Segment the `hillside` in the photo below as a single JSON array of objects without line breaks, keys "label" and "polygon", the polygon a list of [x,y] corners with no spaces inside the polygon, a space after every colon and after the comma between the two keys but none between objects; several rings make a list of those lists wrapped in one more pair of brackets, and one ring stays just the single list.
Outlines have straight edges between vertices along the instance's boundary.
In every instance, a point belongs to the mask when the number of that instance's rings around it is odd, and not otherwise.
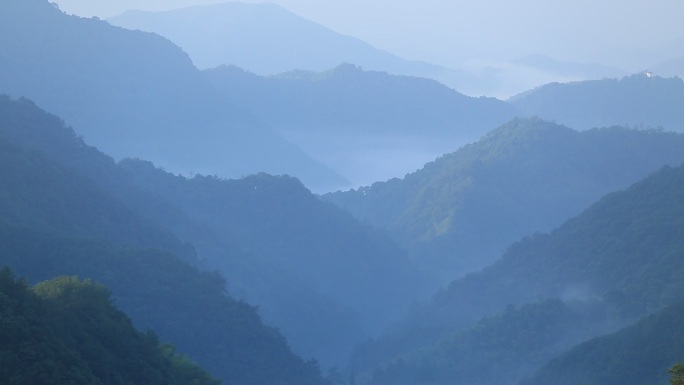
[{"label": "hillside", "polygon": [[521,382],[521,385],[547,384],[551,381],[559,385],[581,384],[594,385],[615,385],[627,383],[638,385],[665,384],[668,379],[668,369],[681,360],[684,350],[684,336],[681,325],[684,320],[684,305],[678,303],[646,318],[631,326],[612,334],[593,339],[582,344],[553,360],[532,376]]},{"label": "hillside", "polygon": [[[15,133],[23,133],[25,138],[35,138],[34,146],[73,148],[74,152],[63,152],[62,156],[90,155],[88,165],[107,166],[106,157],[85,145],[71,132],[29,102],[13,102],[5,99],[4,112],[9,104],[23,111],[24,115],[6,116],[11,125],[3,125],[0,134],[0,172],[4,182],[0,187],[0,264],[10,266],[19,274],[35,282],[61,275],[76,275],[97,280],[110,287],[118,303],[131,317],[136,326],[142,329],[152,328],[165,340],[172,341],[180,351],[190,356],[221,379],[246,383],[262,383],[277,380],[286,383],[319,383],[323,381],[315,365],[303,361],[291,352],[285,340],[278,332],[266,327],[253,307],[225,295],[225,281],[216,274],[202,273],[168,251],[177,249],[186,253],[184,260],[198,264],[193,248],[174,237],[168,229],[161,228],[129,203],[124,203],[109,191],[100,188],[94,181],[40,152],[23,148],[8,140]],[[240,251],[234,247],[223,251],[236,258],[241,256]],[[39,131],[30,131],[36,126],[53,135],[44,138]],[[100,172],[102,178],[113,177]]]},{"label": "hillside", "polygon": [[32,287],[23,280],[17,279],[7,267],[0,270],[0,333],[3,343],[0,349],[2,383],[26,383],[113,384],[137,383],[167,385],[215,384],[219,383],[185,357],[176,354],[171,345],[161,344],[153,332],[142,333],[135,330],[128,317],[114,306],[109,292],[105,287],[89,281],[80,281],[74,277],[62,277],[40,283]]},{"label": "hillside", "polygon": [[684,132],[684,113],[680,107],[684,96],[684,81],[679,77],[665,78],[657,76],[648,77],[644,73],[621,78],[564,83],[551,83],[512,97],[508,101],[524,115],[537,116],[579,129],[620,125],[655,127],[662,127],[670,131]]},{"label": "hillside", "polygon": [[49,231],[61,231],[69,236],[96,237],[112,242],[184,252],[185,259],[203,268],[220,271],[227,279],[227,288],[231,294],[258,306],[266,322],[279,328],[295,351],[307,358],[317,358],[326,366],[341,365],[357,342],[377,333],[391,321],[401,319],[415,297],[427,296],[434,284],[408,260],[405,252],[385,235],[359,222],[335,206],[322,202],[296,179],[261,174],[234,181],[198,175],[190,179],[166,172],[145,161],[130,159],[117,163],[81,140],[57,118],[46,113],[29,101],[0,98],[0,117],[12,123],[0,126],[0,136],[10,141],[1,172],[10,182],[0,188],[6,201],[0,201],[0,209],[11,223]]},{"label": "hillside", "polygon": [[402,179],[395,179],[350,191],[327,194],[322,198],[352,212],[359,219],[388,230],[393,237],[408,248],[410,256],[440,273],[444,284],[470,271],[476,271],[497,259],[509,244],[524,236],[538,232],[550,231],[581,211],[605,194],[628,186],[666,164],[676,165],[684,161],[684,135],[648,130],[638,130],[615,127],[578,132],[566,127],[534,118],[513,120],[488,134],[478,141],[441,157]]},{"label": "hillside", "polygon": [[[439,349],[429,349],[435,343],[444,344],[450,337],[471,327],[482,317],[495,316],[511,304],[525,304],[544,298],[559,298],[568,303],[598,303],[605,307],[606,320],[614,327],[636,320],[682,299],[684,281],[681,274],[684,249],[681,234],[684,227],[682,199],[684,195],[684,165],[676,168],[667,167],[624,191],[610,194],[551,233],[529,237],[511,246],[499,261],[480,272],[471,274],[450,284],[448,288],[435,295],[429,305],[415,312],[403,331],[368,344],[356,353],[357,365],[372,367],[384,361],[393,362],[399,352],[415,352],[414,364],[439,360]],[[584,341],[576,336],[591,330],[600,331],[602,322],[600,316],[596,322],[570,329],[576,335],[565,343],[579,343]],[[663,364],[660,356],[651,354],[652,359]],[[516,336],[518,343],[525,334],[520,330]],[[568,335],[567,331],[556,336],[565,339]],[[477,354],[499,352],[491,349]],[[605,357],[597,362],[608,362],[611,358]],[[513,349],[503,353],[513,357]],[[528,325],[537,324],[529,320]]]},{"label": "hillside", "polygon": [[262,77],[235,67],[224,66],[203,71],[209,82],[235,102],[253,111],[255,115],[316,158],[341,172],[356,185],[387,179],[414,171],[438,156],[452,151],[511,119],[516,114],[512,107],[497,99],[468,97],[433,80],[413,77],[391,75],[386,72],[368,71],[351,64],[344,64],[322,72],[295,71],[272,76]]},{"label": "hillside", "polygon": [[91,144],[118,160],[124,157],[142,157],[153,161],[171,171],[188,174],[195,172],[233,177],[259,172],[295,175],[315,189],[326,189],[346,184],[343,178],[315,161],[246,111],[235,106],[208,84],[183,51],[167,40],[157,35],[115,27],[99,19],[88,19],[65,15],[46,0],[7,0],[0,3],[0,92],[15,97],[27,97],[61,117]]}]

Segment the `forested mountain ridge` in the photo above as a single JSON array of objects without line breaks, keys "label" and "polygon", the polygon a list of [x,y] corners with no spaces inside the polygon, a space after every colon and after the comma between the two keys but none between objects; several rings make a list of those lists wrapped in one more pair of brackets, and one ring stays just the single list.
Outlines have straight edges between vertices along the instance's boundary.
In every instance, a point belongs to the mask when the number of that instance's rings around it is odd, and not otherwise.
[{"label": "forested mountain ridge", "polygon": [[[543,298],[559,298],[568,303],[596,303],[601,305],[606,318],[600,317],[589,327],[600,333],[602,324],[615,326],[636,320],[681,300],[684,287],[682,260],[684,253],[684,205],[684,164],[675,168],[667,167],[623,191],[610,194],[551,233],[529,237],[511,246],[499,261],[479,272],[471,274],[450,284],[448,288],[435,295],[429,305],[417,311],[403,332],[367,344],[355,354],[363,365],[393,362],[391,354],[414,352],[415,357],[404,364],[414,368],[422,362],[440,362],[440,350],[429,347],[436,343],[443,344],[458,333],[468,329],[483,317],[496,315],[511,304],[518,305],[533,302]],[[589,329],[580,327],[571,331],[580,336]],[[514,336],[524,336],[523,330],[514,330]],[[574,338],[574,344],[584,341],[580,338]]]},{"label": "forested mountain ridge", "polygon": [[[113,214],[131,213],[153,228],[159,228],[173,240],[172,246],[185,251],[193,263],[219,271],[226,276],[230,293],[258,306],[267,323],[278,326],[288,338],[293,349],[308,358],[316,358],[326,365],[341,365],[358,341],[378,332],[388,321],[399,319],[416,296],[427,296],[432,285],[407,257],[404,251],[384,234],[362,224],[332,204],[322,202],[294,178],[261,174],[237,180],[230,180],[198,175],[190,179],[168,173],[145,161],[127,160],[117,163],[82,141],[58,119],[46,113],[27,100],[14,101],[0,97],[0,117],[10,123],[0,126],[0,135],[29,150],[18,151],[25,157],[30,154],[43,160],[19,173],[6,161],[7,172],[19,178],[18,182],[3,187],[17,190],[5,206],[12,208],[24,200],[37,219],[27,225],[43,221],[49,211],[39,203],[52,193],[78,208],[95,198],[68,200],[85,194],[87,186],[103,195],[101,211],[108,213],[108,202],[119,208]],[[146,243],[125,242],[135,245],[171,249],[156,241],[157,237],[129,220],[121,225],[137,237],[147,233]],[[76,211],[57,211],[59,220],[79,221],[87,236],[100,235],[98,221],[80,221]],[[115,225],[111,233],[103,233],[110,242],[122,242],[114,236],[119,229]],[[36,180],[34,190],[21,189],[27,179]],[[58,170],[73,179],[47,177]],[[56,180],[60,189],[44,188],[49,180]],[[63,180],[76,180],[61,186]]]},{"label": "forested mountain ridge", "polygon": [[124,157],[143,157],[176,172],[188,173],[197,172],[233,177],[259,172],[296,175],[314,188],[330,188],[345,184],[345,180],[331,170],[313,160],[247,111],[237,107],[206,82],[185,53],[166,39],[158,35],[115,27],[98,19],[87,19],[64,14],[46,0],[7,0],[0,3],[0,92],[15,97],[27,97],[64,119],[90,143],[118,160]]},{"label": "forested mountain ridge", "polygon": [[387,230],[408,249],[411,256],[444,273],[443,279],[447,282],[469,271],[475,271],[494,261],[509,244],[524,236],[540,231],[549,231],[580,212],[605,194],[626,187],[666,164],[676,165],[684,161],[684,135],[653,130],[628,129],[617,127],[597,129],[581,132],[536,118],[514,119],[477,141],[427,164],[424,168],[401,179],[394,179],[354,190],[326,194],[322,197],[348,210],[360,219]]},{"label": "forested mountain ridge", "polygon": [[479,137],[491,129],[504,123],[515,116],[515,109],[503,101],[492,98],[475,98],[464,95],[433,80],[413,77],[392,75],[382,72],[364,70],[352,64],[343,64],[322,72],[295,71],[271,76],[258,76],[235,67],[224,66],[203,71],[209,82],[237,103],[253,111],[255,115],[318,159],[336,169],[357,185],[383,180],[411,172],[435,158]]},{"label": "forested mountain ridge", "polygon": [[112,384],[138,383],[167,385],[216,384],[220,383],[186,358],[175,354],[172,346],[161,344],[153,332],[142,333],[135,330],[127,316],[113,306],[110,294],[105,287],[89,281],[80,281],[74,277],[62,277],[40,283],[32,287],[22,280],[16,278],[8,267],[0,270],[0,333],[3,343],[0,347],[2,362],[0,369],[0,384],[27,383]]},{"label": "forested mountain ridge", "polygon": [[665,384],[668,378],[668,369],[676,363],[680,362],[683,353],[684,339],[681,324],[684,320],[684,304],[679,302],[615,333],[593,339],[577,346],[553,360],[533,375],[522,381],[521,385],[547,384],[551,381],[559,385],[581,384],[594,385],[617,385],[627,383],[638,385]]},{"label": "forested mountain ridge", "polygon": [[678,77],[666,78],[640,73],[618,79],[607,79],[565,83],[553,83],[541,86],[512,97],[508,101],[522,114],[550,119],[577,129],[584,129],[617,125],[623,125],[653,127],[662,127],[669,131],[684,132],[684,113],[681,108],[681,102],[684,98],[684,81]]},{"label": "forested mountain ridge", "polygon": [[[95,279],[111,288],[118,304],[130,315],[137,326],[143,329],[152,328],[165,340],[172,341],[180,351],[190,356],[221,379],[243,383],[276,382],[286,384],[320,384],[324,382],[315,363],[305,362],[292,353],[281,333],[264,326],[255,308],[225,295],[225,281],[216,274],[203,273],[169,252],[177,249],[186,261],[197,263],[193,249],[180,241],[168,230],[137,210],[132,202],[122,200],[100,181],[118,177],[115,173],[101,172],[115,166],[113,161],[82,142],[58,120],[42,111],[29,101],[14,101],[4,98],[0,102],[4,125],[0,125],[0,175],[4,176],[0,189],[0,264],[7,265],[34,282],[50,279],[59,275],[73,275]],[[97,182],[77,171],[97,169],[101,179]],[[223,251],[236,258],[241,251],[234,247]],[[130,189],[131,197],[140,197],[141,193]],[[33,142],[25,148],[17,143]]]}]

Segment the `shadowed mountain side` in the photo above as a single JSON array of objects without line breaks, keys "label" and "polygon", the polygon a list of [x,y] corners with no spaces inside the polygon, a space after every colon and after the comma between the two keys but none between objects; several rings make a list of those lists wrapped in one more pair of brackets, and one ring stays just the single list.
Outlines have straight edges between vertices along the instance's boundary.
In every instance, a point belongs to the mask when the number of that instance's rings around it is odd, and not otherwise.
[{"label": "shadowed mountain side", "polygon": [[323,72],[295,71],[274,76],[262,77],[235,67],[224,66],[204,71],[206,78],[234,102],[251,110],[255,115],[318,159],[343,173],[357,185],[404,175],[417,169],[436,157],[452,151],[472,141],[515,116],[515,111],[511,106],[497,99],[468,97],[430,79],[390,75],[385,72],[365,71],[353,64],[344,64]]},{"label": "shadowed mountain side", "polygon": [[[281,271],[287,276],[299,277],[302,282],[309,282],[322,294],[352,310],[370,335],[376,334],[390,322],[398,320],[416,297],[425,296],[435,285],[426,281],[426,276],[409,261],[404,251],[387,237],[368,226],[361,224],[350,215],[331,204],[322,202],[295,179],[261,174],[237,180],[222,180],[217,178],[197,176],[189,180],[160,171],[147,162],[128,160],[121,164],[141,187],[157,194],[179,206],[192,217],[200,219],[216,232],[219,237],[230,241],[244,250],[262,257],[262,262]],[[245,291],[249,294],[252,284],[240,278],[238,273],[225,269],[228,278],[246,284]],[[214,255],[212,262],[216,267],[234,262],[226,261],[219,255]],[[309,325],[312,330],[326,325]],[[276,286],[269,290],[279,290]]]},{"label": "shadowed mountain side", "polygon": [[534,375],[519,384],[524,385],[539,385],[543,384],[570,385],[578,384],[595,385],[618,385],[627,383],[637,385],[666,384],[668,380],[668,369],[680,361],[684,355],[684,333],[681,326],[684,321],[684,304],[678,303],[646,318],[633,325],[613,334],[593,339],[576,347],[555,359],[546,365]]},{"label": "shadowed mountain side", "polygon": [[[94,148],[87,145],[57,118],[44,112],[27,100],[14,101],[0,97],[0,117],[9,124],[0,125],[0,135],[45,158],[42,164],[57,170],[66,169],[62,177],[46,177],[42,171],[10,169],[8,175],[22,182],[1,187],[16,189],[12,202],[0,207],[26,207],[34,210],[36,219],[26,224],[43,223],[51,210],[58,214],[59,220],[77,222],[88,237],[106,235],[107,239],[119,242],[119,223],[109,223],[109,231],[102,233],[100,222],[109,205],[118,205],[112,217],[137,214],[153,227],[163,228],[182,249],[195,250],[170,235],[169,231],[198,250],[193,262],[222,272],[228,279],[228,288],[232,294],[259,306],[267,322],[280,328],[297,352],[308,358],[315,357],[327,366],[341,365],[357,342],[402,316],[415,296],[427,296],[434,286],[408,261],[404,251],[387,237],[361,224],[348,214],[330,204],[322,202],[294,178],[259,175],[237,180],[199,176],[189,179],[167,173],[144,161],[126,160],[118,164]],[[142,245],[167,249],[172,247],[155,242],[158,237],[129,220],[121,222],[126,231],[146,240]],[[80,220],[80,207],[95,201],[100,203],[99,210],[85,211],[91,221]],[[51,193],[59,196],[46,200],[69,210],[49,209],[38,197],[50,197]],[[16,215],[32,216],[24,209]],[[34,188],[18,188],[27,184]]]},{"label": "shadowed mountain side", "polygon": [[154,34],[114,27],[103,21],[65,15],[45,0],[7,0],[0,3],[0,91],[15,97],[26,96],[65,119],[86,140],[117,159],[129,156],[145,157],[173,171],[188,174],[195,172],[233,177],[259,172],[294,175],[301,178],[314,189],[329,189],[346,184],[345,180],[329,169],[315,162],[299,149],[245,111],[232,105],[206,82],[185,53],[166,39]]},{"label": "shadowed mountain side", "polygon": [[[567,301],[603,301],[612,319],[630,322],[682,299],[684,291],[683,259],[684,251],[684,204],[684,165],[674,168],[667,167],[624,191],[607,195],[580,215],[570,220],[551,233],[526,238],[510,247],[500,260],[480,272],[471,274],[450,284],[448,288],[436,294],[429,305],[417,310],[403,331],[369,344],[357,353],[357,357],[373,357],[373,361],[362,362],[367,365],[398,356],[402,352],[416,352],[454,333],[469,327],[482,317],[499,313],[509,304],[521,304],[544,298],[561,298]],[[384,346],[393,346],[389,351]]]},{"label": "shadowed mountain side", "polygon": [[3,364],[0,368],[0,377],[7,383],[36,384],[57,383],[77,385],[134,383],[154,385],[218,385],[221,381],[215,380],[190,360],[175,353],[172,346],[161,343],[153,332],[142,333],[135,330],[129,318],[115,307],[109,291],[104,287],[87,280],[81,281],[74,277],[59,277],[30,287],[25,280],[16,279],[10,269],[5,267],[0,272],[0,335],[3,342],[0,346],[0,356]]},{"label": "shadowed mountain side", "polygon": [[553,83],[545,85],[512,97],[508,101],[523,114],[538,116],[580,129],[618,125],[657,127],[661,126],[670,131],[684,132],[684,111],[681,107],[684,96],[684,81],[679,78],[665,78],[643,74],[637,74],[619,79],[608,79],[566,83],[565,84]]},{"label": "shadowed mountain side", "polygon": [[322,197],[348,210],[359,219],[388,230],[393,237],[407,247],[412,258],[439,272],[444,283],[471,271],[477,270],[494,261],[508,245],[523,236],[539,231],[548,231],[575,215],[605,194],[626,187],[666,164],[676,165],[684,161],[684,135],[657,131],[627,129],[616,127],[579,132],[563,126],[533,118],[515,120],[493,131],[477,142],[466,146],[455,152],[441,157],[402,179],[395,179],[350,191],[327,194]]},{"label": "shadowed mountain side", "polygon": [[60,275],[77,275],[84,278],[93,278],[110,286],[121,307],[130,314],[135,324],[142,329],[153,328],[165,340],[172,341],[182,352],[191,356],[219,378],[242,383],[260,383],[276,381],[293,384],[304,382],[319,384],[323,382],[315,366],[304,362],[290,351],[283,337],[272,329],[264,327],[255,309],[224,295],[224,282],[217,274],[203,274],[167,251],[179,244],[167,231],[160,231],[129,206],[120,202],[89,179],[36,152],[17,147],[0,134],[0,172],[3,182],[0,188],[0,264],[7,265],[35,282]]}]

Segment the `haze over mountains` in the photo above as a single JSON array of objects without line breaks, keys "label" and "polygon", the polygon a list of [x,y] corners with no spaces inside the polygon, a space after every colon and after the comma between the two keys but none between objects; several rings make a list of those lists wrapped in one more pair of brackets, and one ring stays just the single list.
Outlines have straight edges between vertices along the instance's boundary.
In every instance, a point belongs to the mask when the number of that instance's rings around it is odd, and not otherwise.
[{"label": "haze over mountains", "polygon": [[[682,79],[644,72],[618,78],[542,85],[507,100],[469,96],[430,79],[365,68],[346,60],[324,68],[265,75],[231,65],[199,70],[185,51],[161,36],[67,15],[45,0],[6,0],[0,4],[0,266],[0,294],[1,334],[12,343],[0,350],[0,372],[27,383],[59,378],[76,383],[216,383],[304,385],[525,384],[548,383],[557,373],[558,383],[623,384],[626,378],[647,385],[665,383],[668,369],[684,356],[681,333],[684,244],[684,132]],[[304,24],[309,38],[324,34],[333,48],[337,36],[274,6],[228,5],[166,13],[179,17],[197,11],[195,24],[218,25],[232,12],[237,24],[268,12],[279,31],[296,31]],[[611,66],[563,62],[534,54],[518,60],[521,67],[567,75],[612,71]]]},{"label": "haze over mountains", "polygon": [[[227,2],[216,4],[184,8],[161,12],[130,11],[108,19],[112,24],[128,28],[157,33],[168,38],[186,51],[198,67],[203,69],[226,65],[234,65],[261,75],[271,75],[294,70],[321,71],[330,69],[342,63],[352,63],[366,70],[383,71],[387,73],[432,78],[469,95],[508,96],[543,82],[581,80],[625,75],[624,70],[602,65],[563,62],[539,55],[527,56],[477,68],[461,68],[455,69],[417,61],[410,61],[376,48],[356,38],[340,34],[304,18],[298,16],[275,4]],[[202,28],[195,28],[197,20],[202,20]],[[532,74],[537,78],[533,81],[528,80]]]},{"label": "haze over mountains", "polygon": [[318,163],[245,111],[233,105],[205,82],[186,54],[168,41],[156,35],[116,28],[103,21],[67,16],[45,1],[37,0],[22,1],[13,0],[0,3],[0,65],[3,75],[0,79],[0,88],[8,95],[29,97],[62,117],[87,140],[118,159],[129,156],[147,158],[174,172],[216,174],[226,177],[236,177],[258,172],[295,175],[309,181],[312,188],[345,185],[345,180],[333,171]]}]

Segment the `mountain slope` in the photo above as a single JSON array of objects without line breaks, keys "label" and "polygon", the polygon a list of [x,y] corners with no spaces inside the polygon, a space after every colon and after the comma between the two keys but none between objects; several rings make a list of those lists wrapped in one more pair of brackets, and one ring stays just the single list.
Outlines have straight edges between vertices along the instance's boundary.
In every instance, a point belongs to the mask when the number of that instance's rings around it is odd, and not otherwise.
[{"label": "mountain slope", "polygon": [[678,77],[666,78],[655,76],[649,77],[643,74],[637,74],[620,79],[607,79],[567,83],[563,84],[555,83],[548,84],[512,97],[508,101],[522,113],[531,116],[539,116],[545,119],[551,119],[578,129],[618,125],[657,127],[661,126],[670,131],[684,132],[684,113],[680,107],[681,102],[684,98],[684,81]]},{"label": "mountain slope", "polygon": [[343,173],[356,184],[370,183],[411,172],[438,156],[452,151],[511,119],[516,114],[512,107],[497,99],[468,97],[432,80],[403,76],[396,76],[383,72],[365,71],[353,64],[344,64],[323,72],[294,71],[275,76],[261,77],[235,67],[221,67],[204,71],[206,78],[218,89],[237,103],[250,109],[255,115],[318,159]]},{"label": "mountain slope", "polygon": [[[0,204],[22,219],[12,223],[54,231],[68,228],[61,223],[70,223],[86,237],[102,237],[111,242],[125,242],[138,246],[187,251],[189,261],[208,269],[219,270],[227,279],[230,293],[258,306],[267,323],[280,328],[295,351],[306,357],[319,359],[326,366],[341,365],[357,342],[379,331],[389,322],[400,318],[416,296],[426,295],[432,285],[407,257],[404,251],[385,235],[360,223],[350,215],[330,204],[322,202],[294,178],[261,174],[236,181],[198,175],[190,179],[168,173],[145,161],[129,159],[118,163],[86,144],[56,118],[39,109],[31,101],[0,98],[0,117],[11,124],[0,125],[0,136],[8,139],[19,154],[16,162],[5,161],[3,173],[13,182],[0,187],[6,200]],[[173,242],[160,243],[157,235],[136,224],[129,215],[154,229],[163,229]],[[81,207],[94,201],[100,203],[98,209],[79,215]],[[147,241],[141,242],[115,236],[124,231]],[[76,209],[57,210],[42,201]],[[102,220],[107,215],[123,220]],[[31,154],[35,161],[21,161]],[[48,222],[51,212],[58,220]]]},{"label": "mountain slope", "polygon": [[[622,192],[609,194],[584,212],[549,234],[533,236],[511,246],[499,261],[480,272],[471,274],[450,284],[448,288],[434,296],[430,304],[416,312],[404,332],[368,345],[358,353],[360,357],[372,357],[376,364],[399,351],[416,352],[469,327],[482,317],[498,314],[509,304],[524,304],[543,298],[561,298],[567,301],[598,301],[603,303],[616,325],[633,321],[681,300],[684,286],[683,264],[684,244],[682,233],[684,229],[684,165],[676,168],[667,167]],[[427,349],[427,354],[414,361],[431,360],[435,356]],[[575,333],[587,330],[578,327]],[[382,346],[395,346],[388,350]]]},{"label": "mountain slope", "polygon": [[127,316],[113,306],[109,292],[105,287],[88,281],[80,281],[74,277],[62,277],[40,283],[31,288],[25,281],[16,279],[9,269],[5,268],[0,271],[0,304],[2,345],[0,349],[3,364],[0,368],[0,376],[5,383],[41,383],[104,384],[140,383],[151,384],[215,384],[219,383],[186,358],[175,354],[172,346],[160,344],[158,339],[151,331],[145,334],[136,331]]},{"label": "mountain slope", "polygon": [[535,374],[520,383],[525,385],[546,384],[550,381],[559,385],[571,384],[604,385],[615,385],[627,383],[638,385],[665,384],[668,379],[668,369],[681,360],[684,350],[684,334],[680,325],[684,320],[684,304],[678,303],[646,318],[631,326],[612,334],[590,340],[574,348],[550,362]]},{"label": "mountain slope", "polygon": [[549,231],[580,212],[604,194],[626,187],[666,164],[675,165],[684,161],[684,137],[680,134],[643,130],[633,130],[616,127],[579,132],[563,126],[533,118],[515,120],[491,132],[479,141],[429,163],[422,169],[401,179],[395,179],[350,191],[326,194],[323,198],[348,210],[360,219],[386,229],[409,250],[410,255],[442,273],[443,282],[447,282],[467,272],[479,269],[494,261],[509,244],[524,236],[540,231]]},{"label": "mountain slope", "polygon": [[259,172],[295,175],[312,184],[312,189],[345,184],[341,177],[313,160],[247,112],[234,106],[205,82],[186,54],[167,40],[157,35],[115,27],[103,21],[65,15],[45,0],[7,0],[0,5],[0,92],[16,97],[25,96],[62,117],[91,144],[118,159],[130,156],[145,157],[175,172],[199,172],[233,177]]}]

